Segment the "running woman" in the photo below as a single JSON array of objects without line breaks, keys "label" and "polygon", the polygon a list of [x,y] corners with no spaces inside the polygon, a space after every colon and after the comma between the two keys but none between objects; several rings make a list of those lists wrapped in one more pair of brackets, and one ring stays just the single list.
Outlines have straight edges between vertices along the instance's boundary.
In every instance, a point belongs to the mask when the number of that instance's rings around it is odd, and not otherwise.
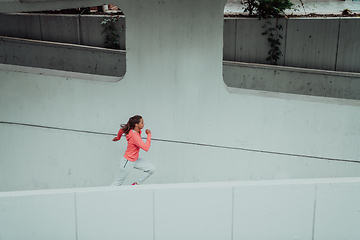
[{"label": "running woman", "polygon": [[139,154],[140,148],[148,152],[151,144],[151,131],[148,129],[146,129],[147,139],[145,144],[141,138],[141,130],[144,126],[144,122],[142,117],[138,115],[135,115],[128,120],[127,124],[122,124],[117,136],[111,141],[116,141],[120,140],[124,132],[126,135],[126,139],[128,142],[127,149],[123,157],[120,162],[120,166],[118,174],[115,180],[112,185],[115,186],[120,186],[133,168],[138,169],[144,171],[138,180],[131,185],[139,185],[155,172],[155,167],[149,162],[144,159],[139,158]]}]

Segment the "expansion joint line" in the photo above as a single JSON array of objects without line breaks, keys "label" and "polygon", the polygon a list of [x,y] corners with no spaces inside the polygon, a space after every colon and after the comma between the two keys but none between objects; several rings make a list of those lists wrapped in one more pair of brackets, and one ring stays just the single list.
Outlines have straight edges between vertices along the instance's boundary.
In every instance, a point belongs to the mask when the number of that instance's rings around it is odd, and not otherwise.
[{"label": "expansion joint line", "polygon": [[[237,147],[233,147],[217,145],[200,143],[182,141],[162,139],[152,138],[152,141],[164,142],[171,143],[191,145],[216,148],[236,150],[243,151],[261,153],[267,154],[287,156],[296,157],[316,159],[321,160],[332,161],[336,161],[356,163],[360,163],[360,160],[343,159],[335,158],[322,157],[309,155],[298,154],[286,153],[270,151],[253,149]],[[110,133],[98,132],[72,129],[56,127],[51,127],[47,126],[30,124],[10,122],[0,121],[0,124],[17,125],[31,127],[48,129],[55,130],[69,131],[73,132],[93,134],[110,136],[114,136],[116,134]],[[145,139],[147,138],[142,138]]]}]

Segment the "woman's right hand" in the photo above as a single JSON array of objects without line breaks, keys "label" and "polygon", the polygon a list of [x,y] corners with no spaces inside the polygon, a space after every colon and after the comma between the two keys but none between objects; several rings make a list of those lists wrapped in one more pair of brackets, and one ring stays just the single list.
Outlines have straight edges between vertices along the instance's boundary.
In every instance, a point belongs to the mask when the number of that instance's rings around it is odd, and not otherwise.
[{"label": "woman's right hand", "polygon": [[148,129],[146,129],[145,133],[147,134],[151,134],[151,131]]}]

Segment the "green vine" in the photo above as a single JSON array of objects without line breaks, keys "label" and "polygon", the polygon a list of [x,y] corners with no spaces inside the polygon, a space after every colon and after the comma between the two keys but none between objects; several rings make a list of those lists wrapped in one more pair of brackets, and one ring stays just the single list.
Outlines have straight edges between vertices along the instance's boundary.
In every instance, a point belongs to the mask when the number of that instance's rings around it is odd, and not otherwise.
[{"label": "green vine", "polygon": [[118,17],[114,16],[109,16],[111,17],[104,17],[101,23],[101,24],[104,28],[102,34],[105,33],[105,41],[104,43],[106,48],[116,49],[120,49],[119,39],[120,37],[119,33],[120,33],[122,29],[118,30],[116,28],[115,24],[118,20]]},{"label": "green vine", "polygon": [[293,8],[294,4],[289,0],[244,0],[245,8],[244,12],[248,12],[251,17],[254,13],[258,18],[259,20],[263,19],[276,18],[276,25],[273,27],[271,21],[266,21],[262,28],[266,30],[261,34],[268,37],[267,39],[270,44],[270,51],[268,52],[269,56],[265,59],[275,65],[276,65],[281,56],[283,55],[280,49],[281,41],[282,37],[279,33],[279,31],[283,31],[283,27],[278,23],[278,19],[283,16],[285,16],[285,10]]},{"label": "green vine", "polygon": [[272,64],[277,65],[277,61],[281,58],[279,57],[283,55],[280,49],[280,44],[281,46],[280,40],[283,37],[279,34],[279,30],[283,31],[283,29],[282,25],[278,24],[278,19],[277,19],[275,27],[271,27],[272,23],[268,20],[262,28],[263,28],[267,29],[261,34],[263,35],[267,35],[269,39],[267,39],[270,44],[270,49],[268,53],[269,55],[266,59],[266,60],[271,62]]}]

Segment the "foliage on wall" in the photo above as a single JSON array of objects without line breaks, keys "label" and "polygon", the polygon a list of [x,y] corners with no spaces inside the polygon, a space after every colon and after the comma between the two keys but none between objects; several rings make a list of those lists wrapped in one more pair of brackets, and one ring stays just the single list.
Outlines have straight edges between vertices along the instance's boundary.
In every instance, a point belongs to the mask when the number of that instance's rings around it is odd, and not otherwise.
[{"label": "foliage on wall", "polygon": [[122,29],[118,30],[117,29],[115,24],[118,20],[118,16],[108,16],[104,17],[101,23],[101,24],[104,28],[102,34],[105,33],[105,41],[104,43],[106,48],[116,49],[120,49],[119,39],[120,37],[119,33],[123,30]]},{"label": "foliage on wall", "polygon": [[271,21],[267,20],[263,26],[264,32],[261,34],[268,37],[267,39],[270,45],[269,56],[265,59],[273,64],[276,65],[281,56],[283,55],[280,49],[281,42],[282,36],[279,32],[284,30],[282,26],[278,21],[280,17],[285,17],[285,10],[289,9],[293,9],[294,5],[290,0],[244,0],[245,12],[249,12],[249,16],[257,16],[259,20],[272,18],[276,18],[276,23],[274,27]]}]

